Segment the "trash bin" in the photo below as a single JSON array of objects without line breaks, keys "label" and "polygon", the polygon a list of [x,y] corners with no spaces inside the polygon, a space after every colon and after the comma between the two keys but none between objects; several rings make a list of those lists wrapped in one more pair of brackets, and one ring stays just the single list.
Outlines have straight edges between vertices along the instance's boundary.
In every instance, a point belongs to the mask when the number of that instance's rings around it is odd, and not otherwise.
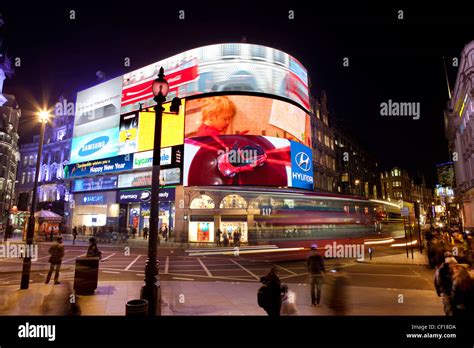
[{"label": "trash bin", "polygon": [[126,305],[126,316],[147,316],[148,314],[148,301],[144,299],[135,299],[137,300],[132,300],[127,302]]},{"label": "trash bin", "polygon": [[93,294],[97,287],[98,281],[99,257],[77,257],[75,266],[74,283],[74,289],[76,292],[76,294],[83,295],[89,295]]}]

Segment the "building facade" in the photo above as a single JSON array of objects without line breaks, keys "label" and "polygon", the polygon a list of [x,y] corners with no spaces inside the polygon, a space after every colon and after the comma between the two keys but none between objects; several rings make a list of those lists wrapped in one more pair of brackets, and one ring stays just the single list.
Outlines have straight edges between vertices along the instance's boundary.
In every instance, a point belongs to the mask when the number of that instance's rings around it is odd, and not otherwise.
[{"label": "building facade", "polygon": [[[64,181],[64,168],[68,163],[70,155],[72,134],[74,121],[74,114],[63,112],[63,108],[55,108],[54,116],[50,120],[46,126],[44,139],[42,156],[38,180],[37,205],[37,210],[50,210],[62,216],[68,213],[67,201],[69,193],[69,182]],[[33,137],[29,143],[25,142],[20,145],[20,159],[17,178],[18,184],[18,206],[20,210],[28,211],[31,206],[32,193],[35,177],[36,164],[39,141],[39,135]],[[66,104],[64,98],[60,98],[57,105],[61,105]]]},{"label": "building facade", "polygon": [[460,63],[454,88],[453,87],[452,96],[448,104],[448,108],[445,112],[445,132],[454,164],[455,180],[454,192],[457,202],[460,206],[465,227],[468,228],[474,228],[474,119],[474,40],[466,45],[461,53]]},{"label": "building facade", "polygon": [[344,130],[336,126],[335,133],[335,145],[337,158],[336,167],[338,173],[337,192],[344,194],[349,194],[362,196],[368,199],[374,199],[381,198],[381,189],[379,175],[379,170],[377,161],[352,138],[347,135],[348,131]]},{"label": "building facade", "polygon": [[[18,140],[19,140],[18,129],[19,122],[21,115],[21,111],[14,95],[2,94],[0,89],[0,97],[5,98],[0,104],[0,216],[2,220],[6,218],[10,209],[15,205],[16,185],[16,176],[19,157]],[[0,73],[2,72],[0,67]]]},{"label": "building facade", "polygon": [[312,110],[311,114],[312,132],[313,155],[314,175],[314,190],[322,192],[337,192],[337,185],[338,177],[336,165],[337,159],[335,145],[335,133],[334,126],[331,115],[328,109],[328,102],[326,93],[322,91],[320,99],[312,98]]}]

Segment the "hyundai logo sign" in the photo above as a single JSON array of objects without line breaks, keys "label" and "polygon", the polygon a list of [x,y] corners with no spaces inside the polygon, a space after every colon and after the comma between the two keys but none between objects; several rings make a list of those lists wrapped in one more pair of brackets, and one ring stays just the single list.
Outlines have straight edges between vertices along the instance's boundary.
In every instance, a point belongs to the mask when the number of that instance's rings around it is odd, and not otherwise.
[{"label": "hyundai logo sign", "polygon": [[305,171],[309,171],[311,168],[311,160],[309,156],[304,152],[299,152],[295,157],[295,161],[297,165],[301,170]]},{"label": "hyundai logo sign", "polygon": [[109,137],[107,136],[101,136],[99,137],[94,139],[82,146],[78,153],[80,157],[81,156],[87,156],[92,154],[100,150],[104,147],[106,146],[109,141]]}]

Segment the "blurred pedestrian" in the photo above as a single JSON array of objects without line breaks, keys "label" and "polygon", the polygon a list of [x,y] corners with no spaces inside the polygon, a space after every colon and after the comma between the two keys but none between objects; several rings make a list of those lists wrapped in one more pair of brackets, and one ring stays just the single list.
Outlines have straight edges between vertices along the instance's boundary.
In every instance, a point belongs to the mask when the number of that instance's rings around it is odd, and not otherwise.
[{"label": "blurred pedestrian", "polygon": [[221,246],[221,239],[222,231],[219,229],[217,229],[215,236],[216,240],[216,244],[217,246]]},{"label": "blurred pedestrian", "polygon": [[229,244],[229,240],[228,233],[225,231],[223,235],[223,243],[224,247],[227,247]]},{"label": "blurred pedestrian", "polygon": [[282,285],[282,300],[281,315],[294,315],[297,313],[296,302],[296,293],[290,290],[289,289],[287,285],[285,284],[286,285]]},{"label": "blurred pedestrian", "polygon": [[281,312],[282,300],[282,289],[281,282],[278,276],[275,268],[271,268],[271,270],[264,276],[260,278],[260,282],[264,285],[258,290],[257,298],[259,306],[263,308],[267,312],[268,316],[275,317],[279,317]]},{"label": "blurred pedestrian", "polygon": [[[321,294],[324,277],[325,272],[324,263],[322,256],[318,254],[316,245],[312,245],[310,254],[307,258],[306,264],[310,279],[311,295],[311,306],[316,306],[320,307]],[[315,288],[316,287],[317,292],[315,295]]]},{"label": "blurred pedestrian", "polygon": [[102,252],[99,250],[97,245],[97,241],[95,237],[91,237],[89,240],[89,244],[90,242],[86,255],[88,257],[98,257],[100,260],[102,257]]},{"label": "blurred pedestrian", "polygon": [[78,234],[77,229],[77,228],[78,227],[74,226],[72,231],[73,239],[73,245],[75,245],[75,242]]},{"label": "blurred pedestrian", "polygon": [[146,241],[148,237],[148,227],[144,227],[143,230],[143,237]]},{"label": "blurred pedestrian", "polygon": [[451,268],[449,263],[445,262],[441,262],[437,267],[435,274],[435,279],[434,283],[437,294],[441,299],[443,305],[443,309],[446,316],[453,316],[451,300],[452,282],[452,273]]},{"label": "blurred pedestrian", "polygon": [[335,269],[330,271],[331,277],[331,286],[328,296],[327,306],[332,310],[335,315],[345,315],[347,311],[347,288],[349,284],[349,280],[342,267],[341,269],[339,264],[335,266],[340,270]]},{"label": "blurred pedestrian", "polygon": [[473,305],[474,300],[473,295],[474,297],[473,281],[470,276],[466,268],[462,265],[452,265],[453,273],[453,284],[451,293],[451,297],[453,308],[453,315],[456,316],[467,317],[472,315],[474,311]]},{"label": "blurred pedestrian", "polygon": [[53,242],[54,238],[54,230],[53,226],[51,226],[50,231],[50,242]]},{"label": "blurred pedestrian", "polygon": [[51,255],[49,259],[50,267],[45,283],[45,284],[49,284],[53,271],[55,271],[54,284],[60,284],[59,279],[59,274],[63,257],[65,252],[64,247],[62,243],[62,237],[58,237],[56,242],[50,247],[48,252]]}]

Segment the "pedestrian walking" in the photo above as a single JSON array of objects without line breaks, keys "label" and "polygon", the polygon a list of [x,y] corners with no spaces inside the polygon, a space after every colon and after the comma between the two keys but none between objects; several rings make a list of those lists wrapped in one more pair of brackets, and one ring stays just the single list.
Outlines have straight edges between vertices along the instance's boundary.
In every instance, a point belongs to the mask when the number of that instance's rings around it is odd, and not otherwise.
[{"label": "pedestrian walking", "polygon": [[73,239],[73,245],[75,245],[75,242],[78,234],[77,229],[77,228],[78,227],[74,226],[72,231]]},{"label": "pedestrian walking", "polygon": [[280,280],[278,276],[275,268],[271,268],[271,270],[264,276],[260,278],[260,282],[263,284],[258,291],[257,295],[257,299],[259,306],[263,308],[267,312],[268,316],[273,317],[279,317],[281,312],[282,302],[282,295],[283,291]]},{"label": "pedestrian walking", "polygon": [[228,234],[227,232],[224,232],[223,237],[223,243],[224,247],[227,247],[229,245],[229,241]]},{"label": "pedestrian walking", "polygon": [[54,230],[53,226],[51,226],[50,231],[50,242],[53,242],[54,238]]},{"label": "pedestrian walking", "polygon": [[286,285],[282,285],[282,300],[281,315],[294,315],[297,313],[296,302],[296,293],[290,290],[289,289],[287,285],[285,284]]},{"label": "pedestrian walking", "polygon": [[216,244],[217,246],[221,246],[222,242],[221,244],[221,239],[222,231],[219,229],[217,229],[215,236],[216,240]]},{"label": "pedestrian walking", "polygon": [[435,278],[434,283],[437,294],[441,299],[443,305],[443,309],[446,316],[453,316],[451,299],[452,283],[452,273],[450,265],[447,261],[439,263],[435,272]]},{"label": "pedestrian walking", "polygon": [[143,237],[146,241],[148,237],[148,227],[144,227],[143,230]]},{"label": "pedestrian walking", "polygon": [[51,255],[49,259],[50,267],[45,283],[45,284],[49,284],[53,271],[55,271],[54,284],[60,284],[59,280],[59,276],[62,260],[64,256],[65,250],[64,252],[64,247],[62,243],[62,237],[58,237],[56,242],[49,248],[49,254]]},{"label": "pedestrian walking", "polygon": [[[318,254],[316,244],[311,247],[311,252],[306,261],[308,273],[310,278],[311,300],[311,306],[316,306],[320,307],[321,294],[324,277],[325,272],[324,263],[322,256]],[[317,291],[315,292],[315,286]]]},{"label": "pedestrian walking", "polygon": [[132,227],[132,238],[135,239],[137,233],[137,229],[134,227]]},{"label": "pedestrian walking", "polygon": [[340,264],[335,266],[340,270],[331,270],[328,283],[330,284],[328,296],[325,296],[327,305],[333,312],[336,315],[345,315],[347,310],[347,289],[349,281],[347,275],[343,272],[343,268],[340,268]]},{"label": "pedestrian walking", "polygon": [[465,266],[457,264],[452,266],[453,272],[453,283],[451,293],[451,298],[453,310],[453,315],[459,317],[471,317],[474,311],[474,296],[473,281],[470,276]]},{"label": "pedestrian walking", "polygon": [[234,246],[240,247],[241,230],[239,227],[234,233],[233,239],[234,243]]},{"label": "pedestrian walking", "polygon": [[102,252],[98,249],[96,237],[91,237],[89,240],[89,244],[90,242],[86,255],[88,257],[99,257],[100,260],[102,257]]},{"label": "pedestrian walking", "polygon": [[163,237],[167,243],[168,240],[168,231],[169,231],[167,226],[165,224],[163,231]]}]

